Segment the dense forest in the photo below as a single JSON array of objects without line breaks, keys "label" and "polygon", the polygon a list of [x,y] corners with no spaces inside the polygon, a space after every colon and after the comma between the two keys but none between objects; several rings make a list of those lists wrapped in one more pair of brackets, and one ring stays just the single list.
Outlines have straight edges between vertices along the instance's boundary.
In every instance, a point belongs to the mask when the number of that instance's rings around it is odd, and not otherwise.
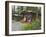
[{"label": "dense forest", "polygon": [[[41,27],[41,7],[36,7],[24,6],[17,6],[13,5],[12,8],[12,20],[18,21],[22,23],[23,24],[24,24],[26,25],[22,27],[25,29],[22,30],[31,30],[29,29],[34,30],[42,28]],[[27,22],[28,22],[28,23],[27,24]]]}]

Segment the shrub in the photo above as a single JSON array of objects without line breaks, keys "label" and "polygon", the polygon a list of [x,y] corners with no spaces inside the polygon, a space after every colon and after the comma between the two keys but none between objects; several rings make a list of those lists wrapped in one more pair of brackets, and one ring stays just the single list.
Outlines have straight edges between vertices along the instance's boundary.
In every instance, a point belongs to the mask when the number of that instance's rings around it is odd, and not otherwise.
[{"label": "shrub", "polygon": [[31,25],[29,22],[28,24],[23,26],[24,28],[24,30],[36,30],[41,29],[41,23],[39,19],[35,19],[37,20],[33,20]]}]

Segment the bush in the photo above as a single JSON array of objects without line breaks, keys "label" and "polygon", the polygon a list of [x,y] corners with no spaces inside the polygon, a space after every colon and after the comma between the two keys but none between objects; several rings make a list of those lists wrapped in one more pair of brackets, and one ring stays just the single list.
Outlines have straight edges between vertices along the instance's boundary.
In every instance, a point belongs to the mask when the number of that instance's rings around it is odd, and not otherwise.
[{"label": "bush", "polygon": [[32,22],[32,29],[35,30],[41,29],[41,21],[38,19],[34,20]]},{"label": "bush", "polygon": [[25,28],[22,30],[36,30],[41,29],[41,23],[39,19],[35,19],[37,20],[33,20],[31,25],[29,22],[28,24],[23,26]]}]

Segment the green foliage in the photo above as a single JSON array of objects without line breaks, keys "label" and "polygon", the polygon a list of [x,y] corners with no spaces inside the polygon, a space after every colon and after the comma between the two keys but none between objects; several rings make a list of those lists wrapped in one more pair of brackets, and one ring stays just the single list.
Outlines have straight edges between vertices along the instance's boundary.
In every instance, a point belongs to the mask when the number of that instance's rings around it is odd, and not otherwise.
[{"label": "green foliage", "polygon": [[[24,6],[17,6],[17,9],[16,7],[15,9],[16,6],[14,6],[12,10],[13,13],[17,13],[20,14],[24,11],[23,10],[26,12],[27,12],[29,11],[27,10],[32,11],[36,13],[38,12],[39,14],[41,10],[40,6],[38,9],[38,7],[34,7]],[[15,11],[16,10],[18,11]]]},{"label": "green foliage", "polygon": [[[22,22],[23,26],[23,30],[36,30],[41,28],[41,21],[38,19],[34,20],[32,20],[32,23],[25,23],[25,26]],[[22,10],[26,11],[27,13],[28,10],[33,11],[35,11],[36,15],[38,11],[39,14],[41,10],[41,8],[38,9],[38,7],[30,7],[26,6],[27,7],[23,8],[24,6],[18,6],[17,8],[17,12],[16,13],[19,15],[24,11]],[[17,21],[21,20],[21,17],[20,16],[15,17],[14,15],[13,19]],[[15,15],[15,10],[15,8],[13,11]],[[26,9],[27,10],[25,10],[25,9]]]},{"label": "green foliage", "polygon": [[31,24],[27,24],[23,26],[25,28],[22,30],[31,30],[32,28]]},{"label": "green foliage", "polygon": [[30,23],[29,23],[23,26],[24,28],[24,30],[36,30],[41,29],[41,23],[39,19],[35,20],[33,20],[31,25]]},{"label": "green foliage", "polygon": [[33,19],[32,24],[32,29],[34,30],[42,28],[41,27],[41,23],[39,19],[38,19],[34,21]]},{"label": "green foliage", "polygon": [[20,21],[21,19],[21,17],[19,16],[15,16],[14,19],[16,21]]}]

